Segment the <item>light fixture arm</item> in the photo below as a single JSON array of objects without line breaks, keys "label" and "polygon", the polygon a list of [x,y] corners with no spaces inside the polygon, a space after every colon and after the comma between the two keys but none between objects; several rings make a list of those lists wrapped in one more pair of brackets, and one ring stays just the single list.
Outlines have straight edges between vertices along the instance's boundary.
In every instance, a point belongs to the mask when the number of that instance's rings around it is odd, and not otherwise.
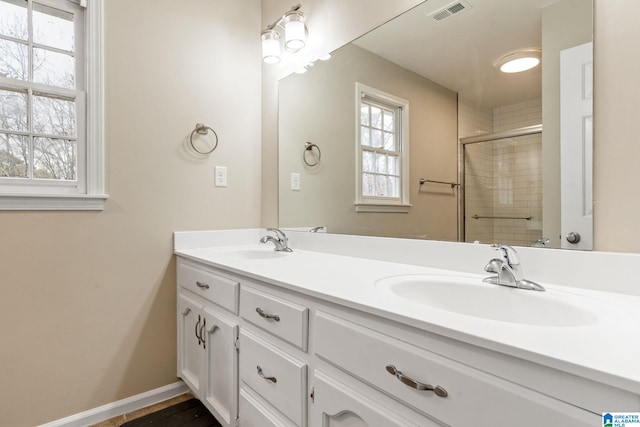
[{"label": "light fixture arm", "polygon": [[284,13],[280,18],[270,25],[266,26],[266,30],[273,30],[276,26],[280,26],[280,28],[283,28],[282,23],[287,13],[300,11],[299,10],[301,9],[301,4],[297,4],[297,5],[292,6],[290,10]]}]

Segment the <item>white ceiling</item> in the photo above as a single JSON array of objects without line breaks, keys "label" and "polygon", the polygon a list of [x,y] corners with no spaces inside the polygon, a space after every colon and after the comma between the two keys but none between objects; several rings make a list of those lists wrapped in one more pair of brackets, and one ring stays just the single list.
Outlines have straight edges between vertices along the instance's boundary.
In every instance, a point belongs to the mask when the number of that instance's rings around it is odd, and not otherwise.
[{"label": "white ceiling", "polygon": [[541,23],[541,10],[556,0],[463,0],[470,8],[440,22],[427,15],[455,2],[451,0],[428,0],[413,9],[358,39],[354,43],[405,68],[422,75],[437,83],[450,89],[479,105],[492,108],[541,97],[541,67],[521,73],[507,74],[500,72],[492,63],[502,55],[521,48],[542,47]]}]

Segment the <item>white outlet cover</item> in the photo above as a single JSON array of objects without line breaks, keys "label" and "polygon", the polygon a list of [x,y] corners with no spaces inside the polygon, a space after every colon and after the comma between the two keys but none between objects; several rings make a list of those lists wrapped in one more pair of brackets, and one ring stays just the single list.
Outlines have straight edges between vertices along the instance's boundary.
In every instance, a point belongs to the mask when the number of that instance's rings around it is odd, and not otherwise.
[{"label": "white outlet cover", "polygon": [[226,187],[227,185],[227,168],[223,166],[215,166],[215,186],[218,187]]}]

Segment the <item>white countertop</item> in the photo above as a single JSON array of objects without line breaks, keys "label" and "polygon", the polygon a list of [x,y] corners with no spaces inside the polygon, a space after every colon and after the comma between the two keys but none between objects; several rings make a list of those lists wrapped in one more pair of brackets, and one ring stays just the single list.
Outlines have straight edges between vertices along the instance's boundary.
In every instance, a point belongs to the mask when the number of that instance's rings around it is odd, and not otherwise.
[{"label": "white countertop", "polygon": [[[548,292],[536,292],[536,297],[557,299],[570,302],[598,314],[598,321],[581,326],[538,326],[511,323],[457,314],[424,306],[396,296],[378,288],[374,283],[381,278],[400,275],[421,275],[460,276],[481,278],[486,276],[427,267],[296,249],[292,252],[275,258],[268,257],[272,246],[249,244],[179,249],[177,244],[175,253],[180,256],[311,296],[374,314],[437,334],[517,357],[640,394],[640,297],[543,283]],[[266,258],[256,257],[252,259],[235,256],[239,250],[258,255],[264,253]],[[522,290],[512,290],[516,292],[534,292]]]}]

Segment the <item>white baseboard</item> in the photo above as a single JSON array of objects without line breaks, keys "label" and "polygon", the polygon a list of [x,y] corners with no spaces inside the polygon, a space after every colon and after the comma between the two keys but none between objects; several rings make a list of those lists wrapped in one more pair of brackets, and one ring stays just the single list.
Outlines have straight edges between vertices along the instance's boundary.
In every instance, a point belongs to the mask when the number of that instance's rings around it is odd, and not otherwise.
[{"label": "white baseboard", "polygon": [[185,393],[189,391],[188,387],[181,381],[171,384],[133,396],[76,414],[54,421],[44,424],[38,427],[84,427],[121,415],[158,403]]}]

